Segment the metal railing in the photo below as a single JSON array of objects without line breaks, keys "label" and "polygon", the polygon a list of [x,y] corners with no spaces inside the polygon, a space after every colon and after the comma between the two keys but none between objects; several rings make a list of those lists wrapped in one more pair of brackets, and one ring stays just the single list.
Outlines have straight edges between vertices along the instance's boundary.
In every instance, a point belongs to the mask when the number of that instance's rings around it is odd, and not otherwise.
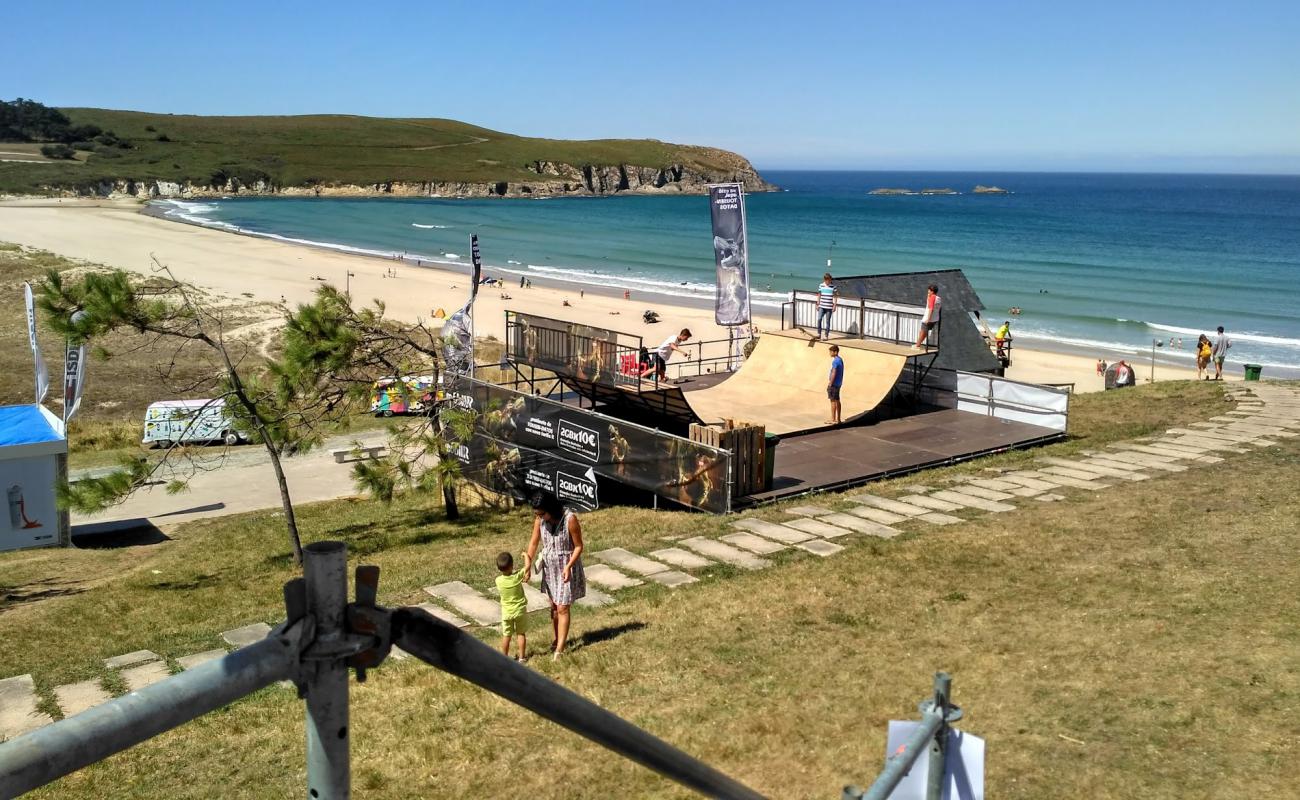
[{"label": "metal railing", "polygon": [[[388,608],[377,605],[379,567],[364,565],[355,568],[355,602],[347,603],[347,550],[344,542],[325,541],[304,547],[304,576],[284,584],[286,618],[264,640],[0,744],[0,797],[9,798],[31,791],[283,680],[292,681],[305,702],[307,795],[315,800],[346,800],[351,794],[349,667],[360,682],[397,647],[421,661],[474,684],[703,795],[724,800],[762,800],[763,796],[732,778],[510,658],[454,626],[416,607]],[[887,759],[884,769],[867,791],[845,786],[842,800],[882,800],[889,796],[928,745],[930,755],[927,800],[940,800],[945,780],[949,725],[962,717],[961,710],[950,703],[951,682],[947,673],[936,673],[933,696],[920,704],[922,723],[908,742]]]},{"label": "metal railing", "polygon": [[[831,314],[830,329],[832,333],[905,345],[914,344],[919,336],[921,321],[925,313],[924,308],[853,297],[837,297]],[[782,304],[781,318],[783,330],[797,328],[813,331],[817,329],[819,306],[818,293],[796,290],[791,293],[791,299]],[[935,326],[926,341],[927,349],[938,346],[939,326]]]},{"label": "metal railing", "polygon": [[355,668],[359,682],[397,646],[414,657],[490,691],[685,786],[710,797],[761,800],[761,794],[504,655],[470,635],[418,608],[387,609],[376,604],[379,568],[367,565],[356,568],[356,602],[347,603],[346,546],[343,542],[319,542],[304,547],[304,577],[291,580],[284,587],[287,617],[265,640],[47,726],[0,744],[0,797],[13,797],[44,785],[284,679],[293,681],[306,704],[307,795],[318,800],[348,799],[351,785],[348,668]]}]

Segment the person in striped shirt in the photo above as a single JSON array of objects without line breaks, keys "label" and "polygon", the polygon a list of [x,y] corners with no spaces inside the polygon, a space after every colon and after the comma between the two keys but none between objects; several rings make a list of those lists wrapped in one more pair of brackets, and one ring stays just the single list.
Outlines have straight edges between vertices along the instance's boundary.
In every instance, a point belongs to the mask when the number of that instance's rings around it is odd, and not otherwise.
[{"label": "person in striped shirt", "polygon": [[919,349],[923,348],[930,333],[940,323],[942,301],[938,293],[938,285],[930,284],[928,288],[925,314],[921,319],[919,336],[914,348]]},{"label": "person in striped shirt", "polygon": [[[839,289],[834,284],[830,272],[824,274],[823,281],[818,288],[817,334],[815,338],[828,338],[831,331],[831,321]],[[823,335],[823,325],[825,330]]]}]

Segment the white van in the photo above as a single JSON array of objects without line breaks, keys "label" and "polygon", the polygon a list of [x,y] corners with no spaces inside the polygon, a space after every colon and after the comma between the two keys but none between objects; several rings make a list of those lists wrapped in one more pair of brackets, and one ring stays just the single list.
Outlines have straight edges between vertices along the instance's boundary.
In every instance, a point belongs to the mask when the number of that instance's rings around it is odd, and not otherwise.
[{"label": "white van", "polygon": [[166,446],[179,443],[202,443],[223,442],[228,445],[235,445],[248,440],[243,434],[235,430],[223,399],[211,399],[161,401],[151,404],[146,411],[142,444],[149,446]]}]

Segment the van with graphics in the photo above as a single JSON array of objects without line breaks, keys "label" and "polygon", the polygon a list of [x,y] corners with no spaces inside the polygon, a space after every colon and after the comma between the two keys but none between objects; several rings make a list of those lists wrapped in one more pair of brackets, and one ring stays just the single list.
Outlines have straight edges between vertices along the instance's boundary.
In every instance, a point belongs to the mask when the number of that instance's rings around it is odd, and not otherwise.
[{"label": "van with graphics", "polygon": [[198,399],[194,400],[175,400],[155,402],[146,409],[142,444],[153,447],[180,444],[209,443],[222,442],[231,446],[248,441],[247,437],[235,428],[224,399]]},{"label": "van with graphics", "polygon": [[427,413],[432,410],[435,398],[442,399],[442,391],[439,387],[435,392],[435,382],[432,375],[417,376],[385,377],[372,384],[370,412],[378,417],[390,417],[396,415],[411,415]]}]

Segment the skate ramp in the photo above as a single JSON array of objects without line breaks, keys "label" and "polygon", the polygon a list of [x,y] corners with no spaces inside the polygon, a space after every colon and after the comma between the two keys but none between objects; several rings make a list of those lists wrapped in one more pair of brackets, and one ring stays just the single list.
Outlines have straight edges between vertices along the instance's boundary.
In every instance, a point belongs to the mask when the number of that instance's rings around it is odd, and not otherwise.
[{"label": "skate ramp", "polygon": [[751,355],[734,375],[714,387],[685,392],[684,399],[698,418],[705,423],[717,423],[729,418],[764,425],[769,433],[781,435],[825,428],[830,417],[830,403],[825,393],[830,364],[829,344],[837,344],[846,369],[841,395],[842,419],[846,423],[871,411],[884,401],[899,379],[909,358],[919,353],[903,345],[855,339],[838,339],[810,344],[811,337],[800,330],[764,332]]}]

